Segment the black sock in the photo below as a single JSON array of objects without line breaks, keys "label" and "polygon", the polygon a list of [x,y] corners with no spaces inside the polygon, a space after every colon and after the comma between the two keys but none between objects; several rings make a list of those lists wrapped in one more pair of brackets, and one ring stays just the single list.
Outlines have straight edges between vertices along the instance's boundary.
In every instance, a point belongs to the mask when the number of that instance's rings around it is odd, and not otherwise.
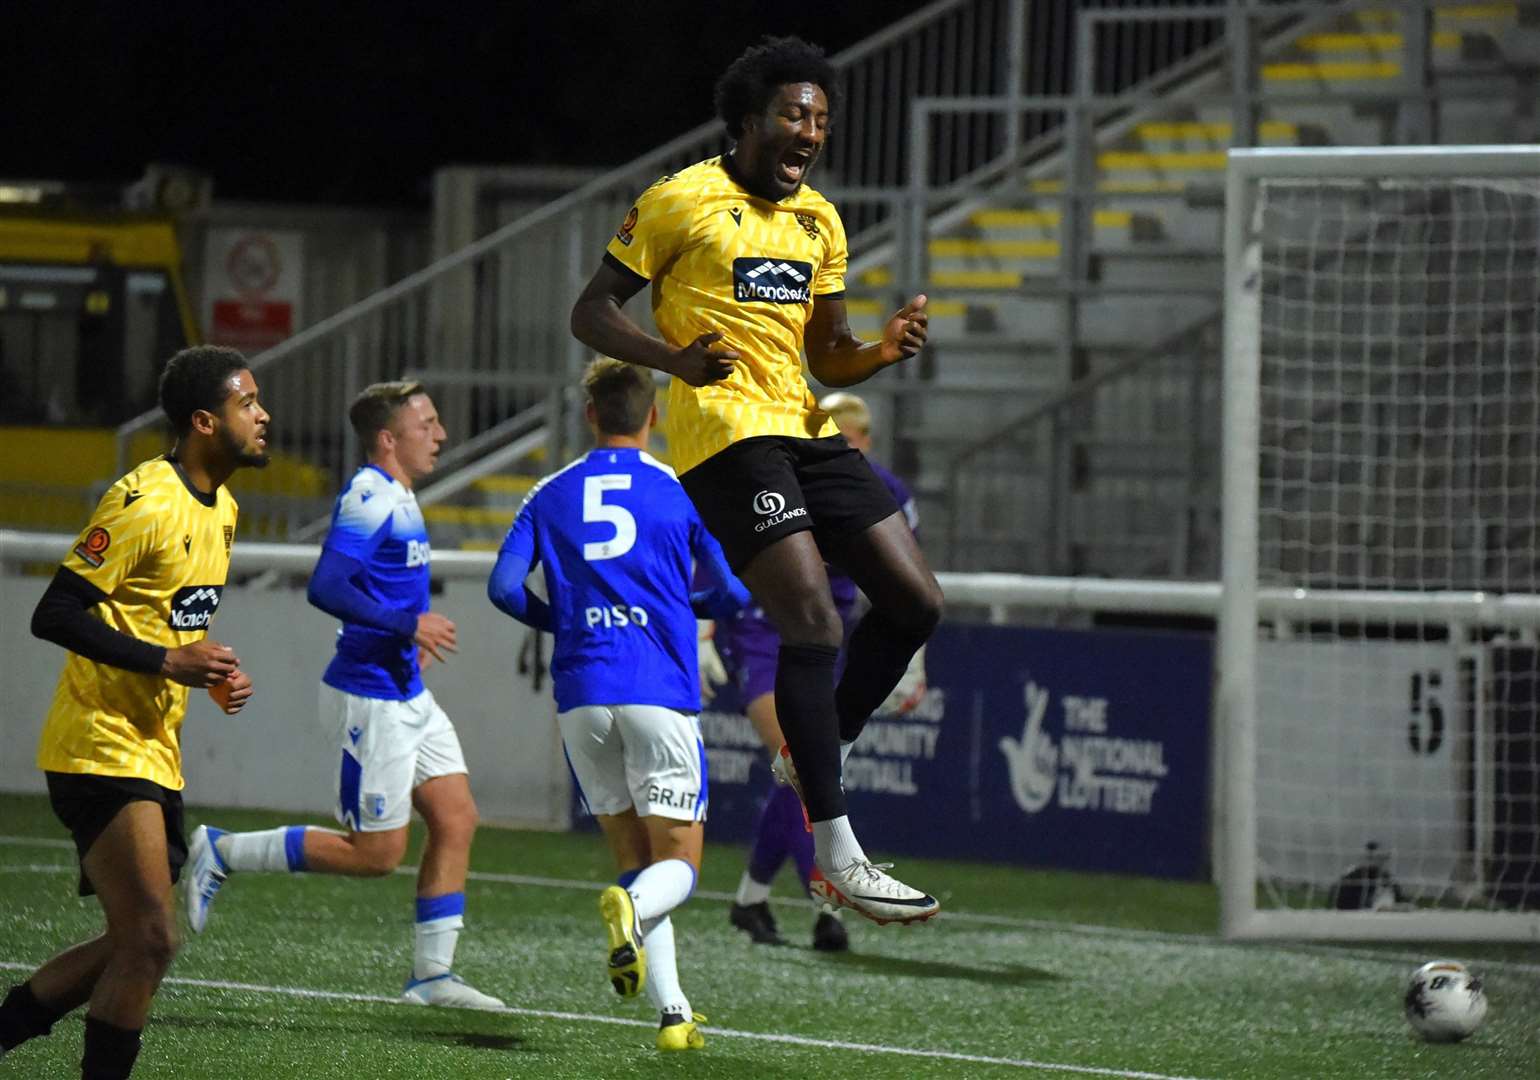
[{"label": "black sock", "polygon": [[140,1049],[141,1031],[120,1028],[88,1015],[85,1020],[84,1056],[82,1063],[82,1080],[126,1080],[130,1075]]},{"label": "black sock", "polygon": [[910,661],[929,636],[929,628],[921,631],[901,626],[874,608],[866,613],[851,635],[846,652],[846,665],[836,691],[836,704],[840,738],[843,743],[855,742],[870,717],[898,684]]},{"label": "black sock", "polygon": [[32,1038],[49,1034],[53,1025],[64,1013],[40,1003],[33,993],[28,981],[11,988],[0,1007],[0,1050],[8,1051]]},{"label": "black sock", "polygon": [[780,646],[775,684],[776,713],[799,776],[810,820],[828,820],[846,815],[845,796],[840,784],[838,725],[834,701],[834,668],[839,650],[827,645],[785,645]]}]

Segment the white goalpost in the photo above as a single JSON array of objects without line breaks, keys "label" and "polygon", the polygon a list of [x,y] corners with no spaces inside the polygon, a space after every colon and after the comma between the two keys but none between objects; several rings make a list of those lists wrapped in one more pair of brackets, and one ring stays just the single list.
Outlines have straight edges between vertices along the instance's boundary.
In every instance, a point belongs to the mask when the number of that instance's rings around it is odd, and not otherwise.
[{"label": "white goalpost", "polygon": [[1223,931],[1228,937],[1540,941],[1540,379],[1540,147],[1231,150],[1226,194],[1223,545],[1216,715],[1222,795],[1216,831]]}]

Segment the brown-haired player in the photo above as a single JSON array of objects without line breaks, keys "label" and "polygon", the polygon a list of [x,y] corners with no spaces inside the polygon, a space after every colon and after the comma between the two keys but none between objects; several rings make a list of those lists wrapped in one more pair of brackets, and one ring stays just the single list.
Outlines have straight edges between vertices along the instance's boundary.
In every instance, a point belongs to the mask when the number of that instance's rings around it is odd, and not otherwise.
[{"label": "brown-haired player", "polygon": [[[696,616],[729,616],[748,599],[670,468],[645,452],[656,414],[651,372],[613,359],[600,357],[585,371],[586,416],[597,447],[532,488],[502,544],[487,588],[490,601],[513,618],[553,634],[552,680],[563,744],[585,806],[595,816],[617,862],[618,883],[602,891],[599,908],[607,931],[606,976],[623,997],[645,992],[660,1014],[656,1045],[663,1052],[699,1050],[706,1040],[678,977],[672,912],[688,898],[696,884],[709,791],[698,717],[701,697],[696,654]],[[532,569],[542,572],[548,600],[542,600],[525,583]],[[710,585],[692,594],[692,557]]]},{"label": "brown-haired player", "polygon": [[335,815],[348,833],[298,825],[238,834],[203,825],[194,833],[186,890],[189,922],[196,933],[204,930],[212,900],[231,873],[262,871],[375,877],[391,874],[406,854],[410,813],[415,808],[426,821],[428,836],[418,870],[413,965],[401,996],[411,1004],[497,1009],[502,1002],[469,986],[452,971],[465,908],[464,886],[477,818],[462,750],[453,726],[419,676],[426,657],[442,662],[456,646],[455,625],[429,609],[430,546],[413,485],[433,471],[445,433],[430,397],[417,382],[386,382],[367,387],[352,403],[348,415],[368,459],[341,493],[308,590],[309,602],[344,623],[320,690],[320,720],[334,747]]}]

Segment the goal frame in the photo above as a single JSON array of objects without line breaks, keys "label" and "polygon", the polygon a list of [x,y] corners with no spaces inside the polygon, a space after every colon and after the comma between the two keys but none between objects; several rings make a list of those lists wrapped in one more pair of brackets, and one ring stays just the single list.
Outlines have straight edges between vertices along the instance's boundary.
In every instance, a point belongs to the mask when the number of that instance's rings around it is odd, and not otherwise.
[{"label": "goal frame", "polygon": [[[1540,912],[1454,911],[1380,912],[1262,909],[1257,906],[1257,646],[1259,622],[1259,568],[1261,296],[1261,249],[1256,234],[1256,181],[1267,179],[1457,178],[1530,179],[1540,175],[1540,145],[1369,148],[1274,148],[1229,150],[1225,192],[1225,238],[1222,431],[1221,598],[1218,626],[1215,712],[1220,791],[1215,826],[1222,934],[1231,939],[1274,939],[1446,941],[1509,940],[1540,942]],[[1540,627],[1533,599],[1471,592],[1392,592],[1359,594],[1333,592],[1328,595],[1292,589],[1298,610],[1338,616],[1345,609],[1409,618],[1430,617],[1471,628],[1494,624],[1532,631]]]}]

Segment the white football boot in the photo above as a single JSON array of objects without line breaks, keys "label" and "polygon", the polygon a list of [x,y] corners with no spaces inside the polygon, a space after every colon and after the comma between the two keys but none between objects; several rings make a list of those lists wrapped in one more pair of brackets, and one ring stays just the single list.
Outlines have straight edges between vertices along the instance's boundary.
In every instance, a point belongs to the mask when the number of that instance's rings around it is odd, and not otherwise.
[{"label": "white football boot", "polygon": [[885,872],[893,864],[874,864],[864,859],[857,859],[842,869],[827,874],[815,865],[808,891],[824,902],[850,908],[878,924],[900,923],[905,924],[928,920],[939,912],[940,904],[934,897],[919,892],[896,880]]},{"label": "white football boot", "polygon": [[778,753],[772,758],[771,765],[772,774],[776,782],[784,786],[791,786],[800,801],[806,831],[812,833],[811,822],[807,811],[805,798],[798,774],[788,746],[783,744]]},{"label": "white football boot", "polygon": [[453,973],[446,974],[426,979],[408,979],[402,994],[403,1001],[418,1005],[483,1010],[500,1010],[507,1007],[501,1000],[474,989]]},{"label": "white football boot", "polygon": [[211,904],[228,875],[229,869],[214,843],[225,832],[202,824],[194,831],[189,847],[189,855],[183,871],[182,885],[184,890],[186,917],[193,933],[200,933],[205,929]]}]

